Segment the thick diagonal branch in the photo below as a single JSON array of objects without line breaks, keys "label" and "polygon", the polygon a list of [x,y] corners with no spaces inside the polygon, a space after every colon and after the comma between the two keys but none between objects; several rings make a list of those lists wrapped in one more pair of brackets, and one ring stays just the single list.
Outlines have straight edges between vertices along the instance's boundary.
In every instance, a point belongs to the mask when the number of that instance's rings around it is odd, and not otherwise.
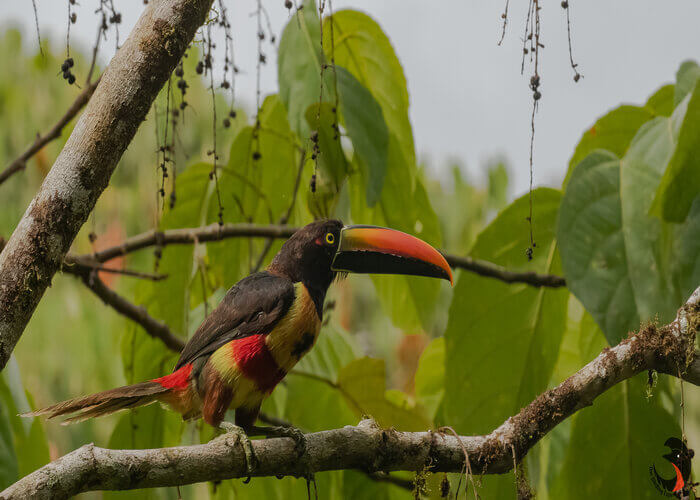
[{"label": "thick diagonal branch", "polygon": [[[164,246],[172,244],[192,244],[196,242],[216,241],[236,237],[288,238],[299,228],[283,225],[263,225],[242,223],[240,224],[226,224],[222,226],[215,224],[203,227],[178,229],[163,231],[149,231],[129,238],[121,244],[96,252],[90,256],[100,263],[151,246]],[[454,268],[459,268],[509,283],[523,283],[538,287],[562,287],[566,285],[564,278],[554,275],[512,271],[495,264],[483,260],[443,253],[449,264]]]},{"label": "thick diagonal branch", "polygon": [[[508,472],[514,465],[514,456],[520,460],[542,437],[575,412],[592,404],[596,398],[615,385],[639,373],[652,369],[680,376],[696,385],[700,385],[700,364],[694,351],[695,337],[700,327],[700,287],[680,311],[675,321],[662,327],[649,326],[614,347],[605,349],[601,354],[558,386],[544,393],[488,435],[456,437],[432,432],[401,432],[379,428],[370,420],[363,420],[358,426],[307,434],[307,460],[298,460],[293,439],[283,438],[253,441],[258,464],[253,476],[300,476],[313,472],[347,469],[359,469],[367,472],[386,471],[420,471],[427,467],[433,471],[458,472],[463,469],[466,449],[473,474],[492,474]],[[243,477],[247,476],[244,450],[232,437],[215,440],[204,445],[144,450],[110,450],[87,445],[51,463],[20,480],[0,494],[2,499],[39,498],[64,498],[89,490],[117,490],[171,486]]]},{"label": "thick diagonal branch", "polygon": [[57,270],[61,267],[65,256],[76,235],[94,207],[96,201],[107,185],[118,162],[150,108],[155,98],[181,58],[199,26],[205,21],[213,0],[155,0],[149,2],[130,35],[111,61],[67,142],[29,207],[0,255],[0,369],[4,368],[30,317]]}]

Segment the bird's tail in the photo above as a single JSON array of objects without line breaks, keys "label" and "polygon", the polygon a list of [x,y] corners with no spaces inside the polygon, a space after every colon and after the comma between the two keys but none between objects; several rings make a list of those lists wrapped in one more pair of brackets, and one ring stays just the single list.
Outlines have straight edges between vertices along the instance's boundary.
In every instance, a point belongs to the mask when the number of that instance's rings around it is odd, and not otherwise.
[{"label": "bird's tail", "polygon": [[55,417],[69,415],[64,424],[79,422],[90,418],[107,415],[123,409],[131,409],[152,403],[168,396],[171,392],[188,388],[191,365],[187,365],[169,375],[149,381],[117,388],[94,394],[65,401],[31,412],[20,414],[24,417],[29,417],[45,415],[50,419]]}]

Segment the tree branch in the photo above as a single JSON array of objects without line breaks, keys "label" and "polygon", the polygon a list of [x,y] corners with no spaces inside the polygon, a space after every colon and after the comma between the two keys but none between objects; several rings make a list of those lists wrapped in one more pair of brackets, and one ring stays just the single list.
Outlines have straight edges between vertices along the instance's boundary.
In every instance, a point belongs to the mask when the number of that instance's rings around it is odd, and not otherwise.
[{"label": "tree branch", "polygon": [[0,174],[0,185],[14,174],[25,169],[27,161],[47,144],[60,136],[63,129],[79,112],[89,100],[100,81],[99,77],[94,83],[88,84],[86,88],[79,94],[65,113],[51,129],[43,136],[38,134],[33,143],[17,158],[4,169]]},{"label": "tree branch", "polygon": [[[700,323],[700,286],[679,311],[676,321],[662,327],[650,325],[614,347],[604,349],[600,355],[558,386],[547,391],[488,435],[459,437],[433,432],[402,432],[380,428],[371,420],[364,420],[357,426],[307,434],[307,454],[303,461],[296,455],[294,440],[283,438],[252,441],[258,464],[253,476],[302,476],[312,472],[347,469],[357,469],[370,473],[382,471],[420,471],[427,467],[434,472],[461,472],[465,464],[465,450],[474,474],[497,474],[507,472],[547,433],[573,413],[592,404],[596,397],[615,385],[639,373],[652,369],[671,374],[681,374],[683,378],[697,385],[700,381],[700,365],[694,346]],[[120,490],[169,486],[247,477],[243,447],[229,434],[202,445],[144,450],[112,450],[86,445],[26,476],[0,494],[2,499],[39,498],[65,498],[82,492],[96,490]]]},{"label": "tree branch", "polygon": [[118,162],[150,108],[156,96],[180,60],[198,28],[206,18],[213,0],[154,0],[147,5],[131,34],[112,59],[67,142],[29,207],[0,255],[0,369],[4,368],[30,317],[56,272],[61,266],[68,250],[79,230],[91,212],[99,196],[106,187]]},{"label": "tree branch", "polygon": [[144,307],[135,305],[107,286],[99,277],[96,271],[88,266],[73,265],[75,266],[64,266],[63,271],[76,276],[105,304],[113,308],[120,314],[140,325],[148,335],[159,339],[170,349],[178,353],[183,349],[185,342],[182,338],[174,334],[166,324],[150,316]]},{"label": "tree branch", "polygon": [[[107,248],[90,255],[98,262],[104,262],[150,246],[166,246],[170,244],[191,244],[197,242],[217,241],[234,237],[288,238],[299,228],[283,225],[263,225],[242,223],[236,224],[228,224],[221,226],[216,224],[195,228],[187,228],[162,231],[149,231],[129,238],[120,245]],[[444,257],[452,267],[464,269],[483,276],[495,278],[508,283],[523,283],[537,287],[562,287],[566,285],[564,278],[556,275],[539,274],[532,272],[520,272],[510,271],[500,266],[486,261],[444,253]]]}]

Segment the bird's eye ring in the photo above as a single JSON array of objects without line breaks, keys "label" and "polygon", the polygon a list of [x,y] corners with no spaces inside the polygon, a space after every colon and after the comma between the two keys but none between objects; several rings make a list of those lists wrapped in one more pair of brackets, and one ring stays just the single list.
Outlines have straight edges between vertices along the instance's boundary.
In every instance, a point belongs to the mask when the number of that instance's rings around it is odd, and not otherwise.
[{"label": "bird's eye ring", "polygon": [[329,232],[329,233],[326,234],[325,239],[326,243],[327,243],[330,245],[334,244],[335,240],[334,234]]}]

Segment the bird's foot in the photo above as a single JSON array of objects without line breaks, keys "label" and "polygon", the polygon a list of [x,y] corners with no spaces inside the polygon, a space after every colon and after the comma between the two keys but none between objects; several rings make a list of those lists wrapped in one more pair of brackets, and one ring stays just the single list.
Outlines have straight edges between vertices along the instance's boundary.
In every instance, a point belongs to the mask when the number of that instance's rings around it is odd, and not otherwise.
[{"label": "bird's foot", "polygon": [[219,424],[219,428],[226,432],[223,435],[218,437],[217,439],[225,438],[231,435],[236,437],[237,442],[240,442],[245,454],[246,466],[246,470],[249,477],[250,477],[257,466],[257,459],[254,453],[251,441],[248,436],[245,430],[241,427],[229,422],[224,421]]},{"label": "bird's foot", "polygon": [[287,437],[293,439],[295,442],[295,450],[300,457],[306,455],[307,444],[307,440],[304,433],[298,428],[291,426],[271,426],[269,427],[253,426],[249,429],[250,435],[261,435],[267,437]]}]

